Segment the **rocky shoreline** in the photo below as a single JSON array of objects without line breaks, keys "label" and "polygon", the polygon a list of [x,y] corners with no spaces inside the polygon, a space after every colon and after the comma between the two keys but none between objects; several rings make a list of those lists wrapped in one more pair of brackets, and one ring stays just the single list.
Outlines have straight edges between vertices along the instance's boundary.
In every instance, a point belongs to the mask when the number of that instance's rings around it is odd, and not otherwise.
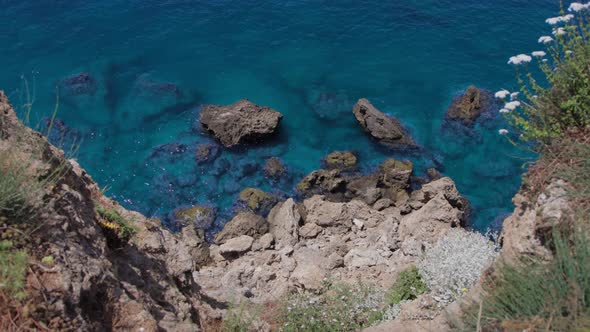
[{"label": "rocky shoreline", "polygon": [[[182,227],[179,233],[170,232],[157,221],[127,210],[103,195],[90,176],[74,160],[65,160],[63,152],[49,144],[44,137],[22,125],[4,95],[0,94],[0,117],[1,147],[17,146],[38,160],[37,171],[41,172],[59,161],[65,162],[65,175],[47,194],[49,210],[34,241],[44,244],[34,250],[36,259],[50,255],[55,261],[52,270],[32,267],[38,281],[31,290],[38,301],[48,297],[53,300],[43,311],[31,313],[40,320],[47,320],[55,329],[171,330],[178,331],[213,330],[227,314],[231,304],[244,303],[266,305],[293,293],[319,293],[326,281],[348,283],[368,281],[385,292],[403,269],[420,264],[426,251],[434,247],[452,231],[468,238],[469,203],[459,192],[452,180],[431,169],[429,179],[420,179],[420,186],[412,186],[413,168],[412,162],[388,159],[372,174],[360,175],[355,172],[358,159],[351,151],[338,151],[330,154],[322,161],[325,168],[312,172],[297,185],[299,196],[280,200],[255,188],[247,188],[239,195],[244,208],[215,235],[213,243],[206,242],[204,231],[212,221],[214,211],[199,207],[180,209],[170,215]],[[357,119],[364,116],[365,129],[375,138],[399,146],[416,146],[396,120],[383,122],[397,128],[400,134],[385,138],[381,133],[392,128],[373,127],[385,118],[367,101],[362,100],[354,107]],[[210,112],[241,112],[250,107],[274,120],[264,129],[252,132],[227,130],[228,137],[218,137],[226,146],[242,143],[244,139],[272,132],[281,118],[279,113],[242,100],[228,109],[211,107]],[[112,232],[102,220],[98,207],[114,211],[137,229],[130,242],[124,243],[113,241]],[[441,319],[449,301],[428,294],[415,303],[430,303],[426,308],[422,304],[406,311],[417,313],[427,309],[427,320]],[[269,176],[278,177],[286,171],[280,160],[270,158],[264,169]],[[209,145],[197,149],[197,156],[205,162],[217,153]],[[257,330],[270,330],[268,322],[260,321]],[[514,243],[510,236],[504,234],[505,243]],[[43,153],[35,153],[35,146],[43,146]],[[205,112],[201,120],[212,125]],[[215,125],[209,127],[217,136]]]}]

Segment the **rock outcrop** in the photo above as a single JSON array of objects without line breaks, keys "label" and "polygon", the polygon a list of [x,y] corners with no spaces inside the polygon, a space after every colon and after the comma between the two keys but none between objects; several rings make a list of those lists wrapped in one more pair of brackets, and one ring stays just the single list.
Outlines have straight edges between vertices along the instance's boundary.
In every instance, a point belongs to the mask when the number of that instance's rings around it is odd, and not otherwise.
[{"label": "rock outcrop", "polygon": [[[205,328],[206,320],[203,314],[208,308],[190,274],[209,260],[209,247],[203,238],[203,234],[193,227],[188,227],[178,234],[171,233],[156,220],[148,219],[137,213],[126,210],[102,194],[97,184],[74,160],[65,160],[63,152],[49,144],[44,137],[21,124],[4,94],[0,91],[0,149],[14,149],[31,160],[31,173],[42,178],[55,169],[60,169],[60,174],[52,185],[45,187],[45,211],[34,222],[38,229],[27,237],[19,249],[28,251],[31,264],[27,284],[29,318],[37,323],[35,330],[42,324],[48,330],[76,330],[93,331],[106,330],[153,331],[157,330],[180,331],[198,331]],[[123,218],[134,231],[130,241],[123,243],[114,240],[113,225],[104,221],[104,216],[97,212],[99,208]],[[51,266],[42,266],[42,257],[51,257]]]},{"label": "rock outcrop", "polygon": [[345,171],[351,171],[356,169],[358,160],[356,155],[350,151],[336,151],[329,154],[324,158],[323,163],[328,169],[339,169]]},{"label": "rock outcrop", "polygon": [[405,149],[410,148],[415,148],[416,144],[398,120],[383,113],[376,108],[366,99],[360,99],[354,107],[353,110],[353,114],[360,125],[375,139],[389,146],[396,148],[401,148]]},{"label": "rock outcrop", "polygon": [[472,125],[478,119],[482,112],[488,109],[493,105],[494,99],[491,93],[488,91],[481,90],[471,84],[462,95],[456,97],[447,111],[447,119],[458,121],[468,126]]},{"label": "rock outcrop", "polygon": [[203,108],[200,115],[200,121],[204,129],[211,133],[226,147],[230,147],[244,143],[261,141],[273,135],[277,129],[282,118],[282,114],[268,107],[263,107],[256,105],[249,101],[244,99],[237,102],[231,105],[226,106],[208,105]]}]

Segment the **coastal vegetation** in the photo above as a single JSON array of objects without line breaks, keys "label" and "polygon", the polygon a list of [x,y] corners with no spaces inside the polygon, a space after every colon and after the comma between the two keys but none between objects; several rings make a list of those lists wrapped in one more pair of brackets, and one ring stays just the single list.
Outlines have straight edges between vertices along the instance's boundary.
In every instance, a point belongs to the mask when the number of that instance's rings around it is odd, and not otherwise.
[{"label": "coastal vegetation", "polygon": [[462,323],[457,326],[458,330],[475,331],[587,331],[590,327],[590,247],[588,241],[590,213],[590,112],[590,49],[589,4],[573,3],[558,16],[546,20],[552,27],[552,36],[541,36],[538,42],[546,46],[546,51],[536,51],[531,55],[538,59],[540,72],[544,75],[538,79],[522,65],[532,61],[532,56],[519,55],[510,59],[509,63],[518,65],[518,82],[525,98],[519,99],[518,94],[503,90],[495,94],[500,98],[511,97],[502,110],[512,127],[500,131],[514,142],[535,149],[539,154],[539,158],[530,168],[524,178],[522,191],[534,203],[546,187],[555,182],[563,188],[567,202],[566,212],[548,221],[546,226],[538,231],[544,245],[551,253],[549,260],[539,255],[519,257],[514,261],[500,261],[495,270],[482,282],[483,293],[480,299],[472,302],[465,308]]}]

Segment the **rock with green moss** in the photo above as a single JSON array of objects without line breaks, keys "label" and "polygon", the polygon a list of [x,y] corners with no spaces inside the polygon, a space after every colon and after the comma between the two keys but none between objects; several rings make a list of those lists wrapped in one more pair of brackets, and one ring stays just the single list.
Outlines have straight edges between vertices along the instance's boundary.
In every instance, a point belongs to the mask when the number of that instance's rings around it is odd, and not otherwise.
[{"label": "rock with green moss", "polygon": [[413,163],[409,161],[400,161],[393,158],[389,158],[383,162],[380,166],[380,170],[381,176],[380,180],[382,185],[386,188],[392,188],[396,192],[400,189],[404,189],[408,188],[410,184],[410,180],[413,172]]},{"label": "rock with green moss", "polygon": [[246,188],[240,192],[239,197],[239,201],[243,203],[248,209],[258,214],[267,214],[270,210],[275,205],[277,201],[275,197],[259,189],[255,188]]},{"label": "rock with green moss", "polygon": [[210,228],[214,221],[216,217],[216,212],[214,208],[205,206],[196,205],[189,207],[183,207],[176,209],[173,213],[173,218],[175,222],[186,227],[191,225],[198,229],[206,229]]},{"label": "rock with green moss", "polygon": [[357,169],[357,164],[358,160],[356,155],[350,151],[335,151],[326,156],[323,161],[324,165],[329,169],[338,169],[348,171]]},{"label": "rock with green moss", "polygon": [[345,178],[340,175],[340,170],[336,169],[332,170],[319,169],[311,173],[299,182],[296,188],[301,194],[307,197],[317,194],[328,194],[345,193],[347,182]]}]

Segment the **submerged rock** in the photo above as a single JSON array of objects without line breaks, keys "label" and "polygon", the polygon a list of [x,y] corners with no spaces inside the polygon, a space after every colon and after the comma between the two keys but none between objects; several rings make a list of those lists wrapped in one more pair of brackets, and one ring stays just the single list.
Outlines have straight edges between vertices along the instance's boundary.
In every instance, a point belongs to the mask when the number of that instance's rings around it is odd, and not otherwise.
[{"label": "submerged rock", "polygon": [[284,175],[285,175],[287,170],[286,167],[282,161],[282,160],[277,157],[270,157],[266,162],[264,167],[264,171],[267,176],[271,178],[276,179],[280,178]]},{"label": "submerged rock", "polygon": [[416,147],[416,143],[414,141],[409,135],[405,129],[397,119],[388,116],[377,109],[366,99],[360,99],[354,107],[353,110],[353,114],[361,126],[373,137],[379,141],[389,146],[397,148],[412,148]]},{"label": "submerged rock", "polygon": [[176,224],[184,226],[192,226],[198,229],[206,229],[210,228],[214,221],[216,217],[216,213],[215,209],[210,207],[197,205],[195,206],[179,208],[172,212],[172,217]]},{"label": "submerged rock", "polygon": [[195,156],[198,163],[201,164],[210,163],[214,161],[219,156],[221,152],[218,146],[214,144],[199,144],[196,148]]},{"label": "submerged rock", "polygon": [[246,188],[240,192],[239,197],[239,201],[244,203],[248,209],[256,213],[265,214],[269,212],[272,207],[276,204],[276,199],[271,195],[259,189],[255,188]]},{"label": "submerged rock", "polygon": [[458,121],[468,126],[472,125],[479,118],[482,113],[493,105],[493,97],[490,92],[481,90],[471,84],[462,95],[456,97],[447,111],[447,119]]},{"label": "submerged rock", "polygon": [[229,147],[244,143],[260,141],[265,139],[274,134],[282,118],[282,114],[268,107],[263,107],[256,105],[249,101],[244,99],[237,102],[231,105],[226,106],[208,105],[204,107],[200,115],[200,121],[204,129],[213,134],[224,146]]},{"label": "submerged rock", "polygon": [[59,82],[60,92],[61,94],[69,96],[90,95],[94,95],[97,90],[97,81],[89,74],[84,72],[82,73],[76,74],[65,78]]},{"label": "submerged rock", "polygon": [[336,151],[331,153],[324,158],[323,163],[328,169],[352,170],[356,169],[358,160],[356,156],[353,152],[349,151]]}]

